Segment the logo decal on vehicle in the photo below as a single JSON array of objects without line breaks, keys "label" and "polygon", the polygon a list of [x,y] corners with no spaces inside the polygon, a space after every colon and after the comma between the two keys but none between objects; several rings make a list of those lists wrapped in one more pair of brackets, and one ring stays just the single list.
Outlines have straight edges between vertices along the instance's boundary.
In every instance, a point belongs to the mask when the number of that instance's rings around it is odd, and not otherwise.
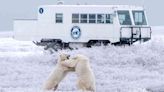
[{"label": "logo decal on vehicle", "polygon": [[43,14],[44,10],[43,8],[40,8],[39,11],[40,14]]},{"label": "logo decal on vehicle", "polygon": [[81,31],[79,27],[78,26],[74,26],[71,30],[71,36],[73,39],[77,39],[80,38],[81,34]]}]

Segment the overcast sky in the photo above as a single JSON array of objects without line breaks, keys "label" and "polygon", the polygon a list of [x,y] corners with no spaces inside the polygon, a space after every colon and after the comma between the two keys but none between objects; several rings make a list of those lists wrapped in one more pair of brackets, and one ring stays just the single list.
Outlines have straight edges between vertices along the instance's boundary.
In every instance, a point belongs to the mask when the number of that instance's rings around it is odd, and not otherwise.
[{"label": "overcast sky", "polygon": [[[12,30],[13,28],[13,20],[16,19],[36,19],[37,17],[37,7],[40,5],[48,4],[52,4],[52,5],[57,3],[57,0],[0,0],[0,30]],[[144,5],[144,6],[147,11],[148,20],[150,25],[154,26],[159,25],[164,25],[164,0],[63,0],[64,2],[64,4],[78,4],[76,3],[82,4],[86,4],[84,3],[91,4],[127,4],[140,5]]]}]

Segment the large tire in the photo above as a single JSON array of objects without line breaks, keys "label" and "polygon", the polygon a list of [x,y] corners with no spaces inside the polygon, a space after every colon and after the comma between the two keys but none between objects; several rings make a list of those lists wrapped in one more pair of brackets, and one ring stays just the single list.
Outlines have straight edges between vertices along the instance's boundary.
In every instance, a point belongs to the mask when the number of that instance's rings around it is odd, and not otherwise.
[{"label": "large tire", "polygon": [[57,50],[62,49],[62,43],[53,42],[49,42],[49,44],[48,42],[44,49],[47,50],[51,48],[52,49],[55,51],[59,51]]}]

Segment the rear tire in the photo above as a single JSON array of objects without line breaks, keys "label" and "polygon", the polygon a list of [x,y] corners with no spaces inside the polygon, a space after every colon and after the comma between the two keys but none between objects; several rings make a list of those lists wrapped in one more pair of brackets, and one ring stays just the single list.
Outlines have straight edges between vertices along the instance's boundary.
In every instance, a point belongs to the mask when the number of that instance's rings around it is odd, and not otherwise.
[{"label": "rear tire", "polygon": [[98,46],[103,46],[101,45],[106,46],[111,43],[109,42],[111,41],[105,40],[91,40],[87,43],[87,47]]}]

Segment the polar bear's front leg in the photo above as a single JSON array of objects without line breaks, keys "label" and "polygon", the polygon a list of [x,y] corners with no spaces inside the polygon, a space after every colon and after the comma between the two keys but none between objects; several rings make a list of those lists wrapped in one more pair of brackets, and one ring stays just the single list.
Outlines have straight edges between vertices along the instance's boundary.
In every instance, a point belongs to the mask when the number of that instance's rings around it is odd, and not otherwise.
[{"label": "polar bear's front leg", "polygon": [[56,82],[49,81],[45,83],[43,87],[43,90],[47,91],[51,90],[55,90],[54,91],[57,89],[58,85],[58,83]]},{"label": "polar bear's front leg", "polygon": [[61,65],[65,66],[66,67],[74,68],[76,65],[78,61],[73,59],[68,59],[70,60],[66,60],[62,62],[61,61]]},{"label": "polar bear's front leg", "polygon": [[55,92],[58,87],[58,85],[56,85],[53,90],[53,92],[54,90]]},{"label": "polar bear's front leg", "polygon": [[77,81],[77,85],[78,89],[82,91],[83,92],[87,91],[86,87],[84,86],[86,85],[84,81],[80,79]]}]

